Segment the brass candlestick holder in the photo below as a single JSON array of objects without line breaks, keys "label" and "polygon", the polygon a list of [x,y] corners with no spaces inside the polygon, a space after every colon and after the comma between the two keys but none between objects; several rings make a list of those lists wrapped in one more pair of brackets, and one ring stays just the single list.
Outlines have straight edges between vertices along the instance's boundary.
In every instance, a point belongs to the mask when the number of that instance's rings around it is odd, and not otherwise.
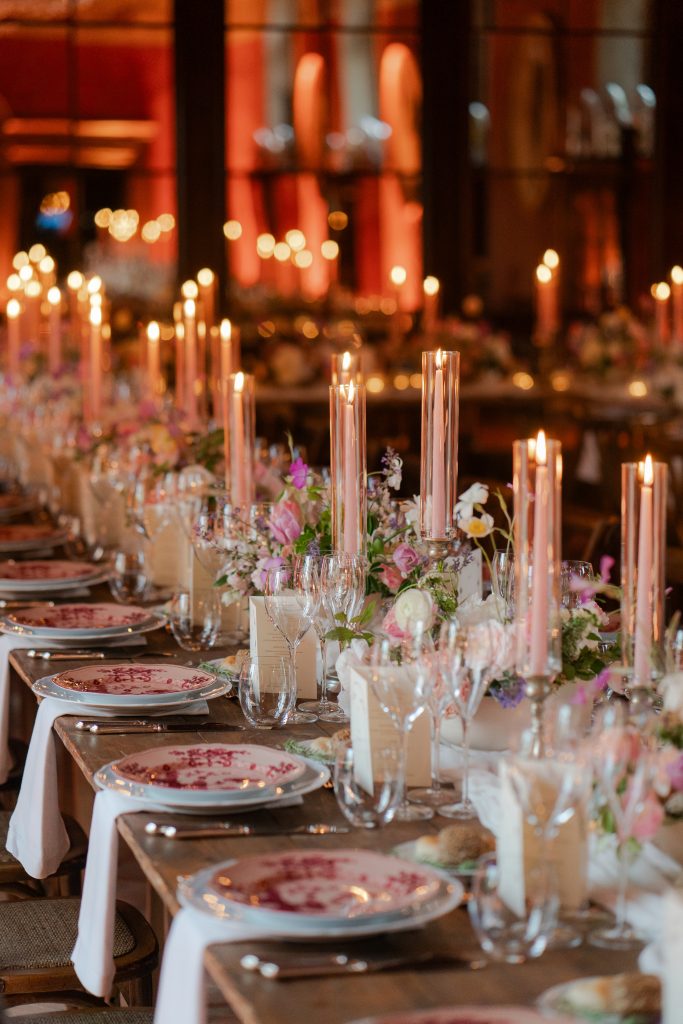
[{"label": "brass candlestick holder", "polygon": [[530,754],[532,758],[541,759],[545,756],[546,751],[545,730],[545,703],[552,690],[552,676],[539,675],[537,676],[529,676],[525,681],[525,693],[530,702],[532,740]]}]

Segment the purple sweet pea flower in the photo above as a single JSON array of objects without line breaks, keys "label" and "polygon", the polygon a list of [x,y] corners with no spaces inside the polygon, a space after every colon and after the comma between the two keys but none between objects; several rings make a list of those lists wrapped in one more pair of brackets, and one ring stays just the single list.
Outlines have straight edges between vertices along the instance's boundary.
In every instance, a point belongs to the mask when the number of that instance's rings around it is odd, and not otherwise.
[{"label": "purple sweet pea flower", "polygon": [[297,457],[290,465],[290,473],[294,486],[299,490],[303,489],[306,485],[309,467],[302,459],[301,457]]},{"label": "purple sweet pea flower", "polygon": [[671,764],[667,765],[666,770],[670,780],[672,788],[677,791],[683,791],[683,753],[681,753],[677,760]]},{"label": "purple sweet pea flower", "polygon": [[420,558],[417,552],[407,543],[402,543],[398,545],[393,554],[393,561],[404,577],[409,575],[420,562]]}]

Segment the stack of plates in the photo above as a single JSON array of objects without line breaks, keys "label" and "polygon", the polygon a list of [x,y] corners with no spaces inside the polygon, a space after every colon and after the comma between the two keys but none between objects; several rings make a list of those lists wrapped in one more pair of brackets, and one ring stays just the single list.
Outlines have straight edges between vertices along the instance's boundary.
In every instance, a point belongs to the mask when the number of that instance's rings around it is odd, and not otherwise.
[{"label": "stack of plates", "polygon": [[237,920],[282,937],[315,938],[363,937],[380,933],[418,927],[454,909],[462,899],[464,887],[437,870],[414,865],[398,858],[367,850],[338,849],[329,851],[288,851],[242,859],[204,870],[181,882],[179,893],[183,902],[227,920]]},{"label": "stack of plates", "polygon": [[68,532],[64,530],[59,530],[48,524],[19,524],[0,526],[0,552],[17,552],[53,548],[64,544],[68,537]]},{"label": "stack of plates", "polygon": [[142,800],[187,813],[206,813],[211,810],[230,811],[245,811],[302,796],[322,786],[329,778],[328,770],[274,748],[247,744],[199,743],[194,744],[158,747],[126,756],[103,767],[93,777],[99,788],[115,790],[136,800]]},{"label": "stack of plates", "polygon": [[138,606],[102,603],[98,604],[66,604],[54,607],[39,605],[18,610],[0,618],[0,628],[2,632],[30,637],[38,641],[83,645],[107,643],[145,633],[163,626],[163,619],[156,614]]},{"label": "stack of plates", "polygon": [[65,561],[31,560],[19,562],[12,560],[0,561],[0,591],[19,595],[51,593],[80,589],[102,581],[108,576],[108,569],[100,565],[84,562]]},{"label": "stack of plates", "polygon": [[35,498],[29,495],[13,493],[7,493],[5,494],[0,494],[0,521],[5,521],[17,516],[25,514],[32,511],[36,506]]},{"label": "stack of plates", "polygon": [[166,664],[119,664],[103,665],[99,663],[65,671],[37,681],[32,688],[39,697],[53,697],[79,705],[84,712],[88,709],[112,711],[122,715],[138,715],[142,712],[180,711],[199,700],[207,700],[226,694],[230,688],[230,684],[198,669]]}]

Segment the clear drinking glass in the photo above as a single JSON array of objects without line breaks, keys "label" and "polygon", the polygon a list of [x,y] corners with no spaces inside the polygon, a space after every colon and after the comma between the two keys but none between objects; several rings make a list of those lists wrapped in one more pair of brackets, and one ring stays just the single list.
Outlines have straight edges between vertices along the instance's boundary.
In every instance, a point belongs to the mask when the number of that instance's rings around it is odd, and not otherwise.
[{"label": "clear drinking glass", "polygon": [[370,679],[373,692],[384,712],[388,714],[401,740],[401,763],[404,779],[402,800],[395,814],[396,820],[403,821],[427,820],[434,816],[432,808],[425,805],[410,803],[407,794],[408,739],[414,722],[427,706],[433,683],[432,675],[419,660],[409,664],[398,664],[392,658],[391,643],[387,638],[379,641],[373,646]]},{"label": "clear drinking glass", "polygon": [[113,556],[109,578],[109,587],[112,595],[117,602],[124,604],[135,603],[143,598],[147,590],[149,579],[147,557],[143,547],[136,550],[118,551]]},{"label": "clear drinking glass", "polygon": [[[300,644],[316,617],[320,602],[320,589],[319,580],[313,571],[296,571],[291,565],[268,570],[266,577],[264,591],[264,604],[266,613],[269,619],[282,636],[288,648],[293,673],[296,679],[296,653]],[[294,710],[289,718],[289,724],[310,724],[316,720],[316,715],[309,712]]]},{"label": "clear drinking glass", "polygon": [[425,805],[436,808],[452,803],[454,793],[441,787],[440,762],[441,727],[445,711],[452,699],[442,673],[438,652],[433,642],[430,630],[426,628],[425,623],[418,620],[412,625],[412,635],[402,646],[402,659],[404,663],[419,661],[423,670],[431,674],[433,683],[426,706],[431,715],[431,732],[432,748],[431,752],[432,780],[429,787],[411,790],[409,796],[411,802]]},{"label": "clear drinking glass", "polygon": [[500,892],[498,867],[495,854],[488,854],[479,859],[473,882],[472,893],[468,906],[472,926],[483,949],[493,960],[514,964],[542,955],[556,925],[559,900],[555,875],[549,865],[544,864],[530,871],[529,883],[525,888],[525,899],[519,903]]},{"label": "clear drinking glass", "polygon": [[403,778],[400,751],[396,748],[381,748],[373,751],[371,771],[367,780],[359,769],[352,745],[348,742],[337,749],[334,774],[334,791],[339,806],[346,819],[356,827],[368,829],[378,828],[392,821],[400,802],[403,791]]},{"label": "clear drinking glass", "polygon": [[564,560],[561,564],[561,596],[562,606],[569,609],[580,607],[582,603],[582,592],[580,586],[582,582],[589,584],[595,581],[595,574],[592,564],[586,561],[570,560]]},{"label": "clear drinking glass", "polygon": [[186,650],[197,651],[209,649],[214,646],[221,627],[221,611],[220,595],[210,588],[202,591],[191,591],[183,590],[175,593],[171,599],[169,611],[169,621],[172,633],[179,646]]},{"label": "clear drinking glass", "polygon": [[341,723],[348,721],[347,716],[339,706],[328,698],[327,640],[326,636],[336,623],[325,602],[322,587],[322,575],[326,562],[326,556],[312,555],[305,555],[296,557],[293,565],[295,580],[305,580],[308,575],[312,575],[321,594],[313,624],[320,645],[321,661],[320,697],[319,701],[308,701],[300,704],[300,711],[313,713],[319,719],[330,722]]},{"label": "clear drinking glass", "polygon": [[439,661],[443,678],[451,700],[461,721],[463,762],[461,798],[458,803],[439,805],[438,812],[441,816],[461,820],[477,819],[478,815],[469,795],[469,755],[470,751],[469,726],[477,712],[491,680],[488,666],[483,664],[476,648],[477,629],[462,629],[456,618],[443,623],[439,639]]},{"label": "clear drinking glass", "polygon": [[492,591],[503,601],[506,612],[506,618],[512,619],[514,615],[514,556],[511,549],[499,549],[494,552],[491,563],[491,578]]},{"label": "clear drinking glass", "polygon": [[271,659],[263,658],[252,658],[244,662],[239,676],[239,701],[246,719],[256,729],[270,729],[279,727],[288,722],[296,701],[296,686],[295,675],[290,658]]}]

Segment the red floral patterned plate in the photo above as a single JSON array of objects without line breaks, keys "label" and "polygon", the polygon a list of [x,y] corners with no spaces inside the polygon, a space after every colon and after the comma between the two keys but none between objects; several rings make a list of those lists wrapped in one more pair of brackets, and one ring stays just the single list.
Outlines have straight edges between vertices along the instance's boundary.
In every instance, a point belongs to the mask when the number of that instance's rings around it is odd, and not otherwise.
[{"label": "red floral patterned plate", "polygon": [[209,673],[198,669],[166,664],[125,664],[115,665],[90,665],[64,671],[52,677],[53,684],[68,691],[83,694],[84,701],[92,705],[102,703],[111,706],[116,703],[127,704],[130,697],[144,697],[151,705],[157,701],[167,704],[169,698],[177,695],[185,699],[194,698],[199,699],[207,689],[214,689],[215,677]]},{"label": "red floral patterned plate", "polygon": [[31,591],[42,589],[58,589],[64,586],[83,586],[103,575],[105,568],[91,563],[57,560],[30,560],[19,562],[12,560],[0,561],[0,590],[16,590],[25,589]]},{"label": "red floral patterned plate", "polygon": [[28,512],[35,508],[35,498],[22,494],[11,493],[9,494],[0,494],[0,520],[7,520],[11,518]]},{"label": "red floral patterned plate", "polygon": [[240,912],[247,911],[248,917],[282,915],[286,918],[324,920],[334,924],[360,919],[365,920],[379,916],[389,918],[417,912],[436,897],[444,885],[443,876],[438,872],[377,852],[351,849],[328,851],[292,851],[245,858],[219,870],[214,875],[210,886],[223,900],[240,905]]},{"label": "red floral patterned plate", "polygon": [[100,604],[65,604],[54,607],[40,605],[11,612],[4,618],[15,631],[25,631],[34,636],[48,636],[71,638],[82,637],[116,635],[129,632],[134,633],[151,622],[155,618],[148,610],[134,605],[129,606],[112,603]]},{"label": "red floral patterned plate", "polygon": [[[498,1006],[494,1007],[474,1006],[455,1006],[423,1011],[389,1014],[357,1021],[354,1024],[548,1024],[547,1016],[532,1008],[517,1006]],[[564,1016],[553,1016],[553,1024],[576,1024],[576,1018]]]},{"label": "red floral patterned plate", "polygon": [[30,550],[40,548],[56,547],[63,543],[67,537],[66,532],[56,530],[51,524],[17,524],[0,526],[0,550],[5,552]]},{"label": "red floral patterned plate", "polygon": [[305,762],[276,749],[248,744],[233,745],[213,743],[197,745],[162,747],[127,756],[111,765],[115,774],[126,780],[147,786],[178,790],[235,792],[252,796],[262,791],[294,782],[306,769]]}]

